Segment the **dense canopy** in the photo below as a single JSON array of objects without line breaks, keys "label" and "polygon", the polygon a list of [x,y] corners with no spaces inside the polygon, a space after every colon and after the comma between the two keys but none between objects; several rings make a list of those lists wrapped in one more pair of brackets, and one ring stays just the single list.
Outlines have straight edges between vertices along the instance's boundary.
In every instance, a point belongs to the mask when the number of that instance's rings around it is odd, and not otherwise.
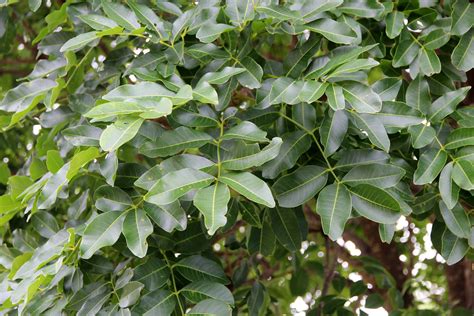
[{"label": "dense canopy", "polygon": [[118,1],[96,0],[0,0],[0,313],[14,315],[286,315],[302,313],[309,315],[383,315],[384,310],[394,315],[468,315],[474,306],[473,273],[469,260],[474,256],[474,111],[471,87],[474,73],[474,5],[468,1],[280,0],[136,0]]}]

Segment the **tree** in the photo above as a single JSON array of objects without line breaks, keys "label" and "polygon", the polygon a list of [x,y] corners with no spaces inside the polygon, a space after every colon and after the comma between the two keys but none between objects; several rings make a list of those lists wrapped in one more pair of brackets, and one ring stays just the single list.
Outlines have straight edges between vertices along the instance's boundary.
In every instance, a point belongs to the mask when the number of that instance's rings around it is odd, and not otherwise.
[{"label": "tree", "polygon": [[474,114],[470,92],[474,63],[474,5],[466,1],[401,1],[305,0],[281,1],[247,0],[158,1],[54,0],[0,0],[0,120],[1,136],[0,193],[0,300],[2,313],[29,315],[133,315],[232,315],[284,315],[303,309],[310,315],[364,315],[372,308],[383,308],[393,315],[432,314],[468,315],[474,305],[472,287],[474,176]]}]

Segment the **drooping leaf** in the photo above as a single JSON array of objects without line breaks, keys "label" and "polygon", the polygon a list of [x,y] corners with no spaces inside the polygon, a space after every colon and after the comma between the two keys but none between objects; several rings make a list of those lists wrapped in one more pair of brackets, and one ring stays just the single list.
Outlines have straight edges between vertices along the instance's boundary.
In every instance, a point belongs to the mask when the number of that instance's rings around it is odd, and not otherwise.
[{"label": "drooping leaf", "polygon": [[333,184],[326,187],[319,193],[316,206],[316,211],[321,217],[323,232],[333,240],[337,240],[342,234],[346,223],[351,215],[352,205],[351,196],[347,188],[343,184],[337,183],[338,184]]},{"label": "drooping leaf", "polygon": [[144,197],[145,201],[161,206],[167,205],[174,202],[189,191],[195,189],[199,189],[208,186],[214,179],[214,177],[201,171],[189,168],[186,168],[168,173],[158,180]]},{"label": "drooping leaf", "polygon": [[278,241],[287,249],[292,252],[295,252],[299,250],[301,245],[302,239],[297,219],[295,213],[293,209],[283,208],[277,207],[269,212],[272,228],[275,234]]},{"label": "drooping leaf", "polygon": [[206,133],[188,128],[183,126],[174,130],[165,132],[158,140],[159,141],[151,143],[146,143],[141,147],[140,151],[144,154],[150,157],[164,157],[173,155],[187,148],[197,148],[201,147],[212,140],[212,137]]},{"label": "drooping leaf", "polygon": [[272,195],[270,189],[266,183],[257,177],[250,173],[246,172],[240,173],[227,173],[221,176],[218,180],[226,184],[231,188],[244,196],[248,199],[255,202],[272,208],[276,205]]},{"label": "drooping leaf", "polygon": [[440,149],[429,149],[422,154],[419,159],[417,168],[414,174],[414,184],[420,185],[430,183],[436,178],[441,171],[445,165],[447,158],[447,153]]},{"label": "drooping leaf", "polygon": [[108,126],[103,132],[100,137],[100,145],[103,150],[108,151],[113,151],[117,149],[132,139],[136,135],[142,124],[144,120],[139,117],[120,117],[115,123]]},{"label": "drooping leaf", "polygon": [[277,157],[263,165],[263,171],[262,173],[263,177],[273,179],[277,177],[281,172],[287,170],[295,165],[296,161],[302,154],[308,150],[311,144],[311,137],[304,132],[300,131],[289,133],[282,136],[283,142],[280,148],[280,151]]},{"label": "drooping leaf", "polygon": [[439,178],[439,188],[440,194],[445,206],[449,209],[454,208],[458,201],[460,188],[456,184],[452,179],[453,163],[449,162],[442,170]]},{"label": "drooping leaf", "polygon": [[469,238],[470,234],[470,222],[468,216],[462,206],[458,204],[451,209],[449,209],[443,201],[440,201],[439,206],[440,212],[443,219],[446,225],[451,232],[458,237],[463,238]]},{"label": "drooping leaf", "polygon": [[201,256],[197,255],[193,255],[182,259],[174,265],[177,271],[187,279],[193,282],[203,280],[225,284],[230,283],[222,268],[219,264],[211,260]]},{"label": "drooping leaf", "polygon": [[209,187],[200,189],[196,194],[193,200],[194,205],[196,206],[203,215],[205,219],[205,224],[208,229],[209,235],[213,235],[216,231],[216,230],[225,225],[227,220],[225,216],[227,212],[227,205],[230,199],[230,192],[226,184],[216,183],[216,184]]},{"label": "drooping leaf", "polygon": [[325,169],[317,166],[306,165],[293,172],[278,179],[272,187],[279,205],[288,208],[300,206],[316,195],[325,185],[327,181],[327,173]]},{"label": "drooping leaf", "polygon": [[81,253],[81,257],[85,259],[91,258],[98,250],[104,247],[112,245],[117,241],[120,236],[122,229],[122,224],[124,220],[123,212],[106,212],[95,217],[87,226],[84,232],[80,246]]},{"label": "drooping leaf", "polygon": [[150,220],[147,216],[145,211],[141,209],[137,209],[128,213],[123,222],[123,226],[122,230],[127,242],[127,246],[133,254],[140,258],[142,258],[147,254],[148,244],[146,240],[149,235],[153,233],[153,226]]},{"label": "drooping leaf", "polygon": [[383,224],[394,224],[399,218],[401,216],[399,203],[389,194],[383,190],[375,186],[367,184],[361,184],[350,189],[352,200],[352,206],[361,215],[373,221]]},{"label": "drooping leaf", "polygon": [[402,168],[386,164],[373,164],[369,165],[356,166],[352,169],[342,178],[342,182],[349,185],[357,185],[362,183],[366,183],[381,188],[386,188],[395,186],[401,179],[404,176],[405,172]]}]

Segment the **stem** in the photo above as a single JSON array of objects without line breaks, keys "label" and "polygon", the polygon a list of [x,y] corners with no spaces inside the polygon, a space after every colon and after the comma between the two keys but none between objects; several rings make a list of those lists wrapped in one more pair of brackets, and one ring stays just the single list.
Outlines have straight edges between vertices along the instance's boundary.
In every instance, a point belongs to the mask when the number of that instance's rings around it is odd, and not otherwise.
[{"label": "stem", "polygon": [[179,298],[179,292],[177,289],[176,282],[173,270],[173,266],[171,265],[165,252],[161,250],[160,250],[165,260],[167,265],[170,270],[171,279],[172,279],[173,292],[177,298],[178,304],[181,314],[181,315],[185,315],[185,311],[183,307]]},{"label": "stem", "polygon": [[221,141],[222,143],[221,137],[223,136],[224,130],[224,122],[221,117],[221,121],[219,125],[220,129],[220,133],[219,138],[217,142],[217,157],[218,163],[217,161],[218,173],[217,177],[219,180],[221,173],[221,164],[220,149]]},{"label": "stem", "polygon": [[317,147],[325,161],[326,164],[328,168],[327,170],[332,174],[335,179],[335,180],[339,184],[340,180],[334,172],[334,168],[329,161],[325,155],[323,150],[314,132],[318,129],[316,129],[312,131],[309,130],[299,123],[286,115],[280,112],[280,116],[284,118],[292,123],[304,131],[313,138],[314,142],[315,142]]},{"label": "stem", "polygon": [[68,79],[65,85],[65,89],[67,87],[72,79],[75,75],[77,71],[77,69],[79,69],[88,57],[89,55],[92,51],[94,47],[91,47],[86,53],[81,60],[77,65],[73,71],[71,75]]}]

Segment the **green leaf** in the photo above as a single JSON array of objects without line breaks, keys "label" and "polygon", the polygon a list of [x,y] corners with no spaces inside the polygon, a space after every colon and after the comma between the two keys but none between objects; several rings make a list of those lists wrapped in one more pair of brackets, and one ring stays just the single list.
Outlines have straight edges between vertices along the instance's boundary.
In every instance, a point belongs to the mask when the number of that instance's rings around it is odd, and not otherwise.
[{"label": "green leaf", "polygon": [[77,147],[82,146],[99,146],[99,141],[102,130],[99,128],[88,125],[80,125],[72,127],[63,130],[61,133],[68,142]]},{"label": "green leaf", "polygon": [[35,79],[44,77],[49,76],[54,73],[58,73],[59,75],[63,75],[62,74],[61,70],[65,67],[67,62],[66,59],[62,58],[58,58],[54,60],[39,60],[36,64],[33,70],[26,78],[31,81]]},{"label": "green leaf", "polygon": [[404,169],[397,166],[386,164],[373,164],[367,165],[357,166],[352,169],[343,177],[342,182],[349,185],[357,185],[363,183],[370,184],[377,187],[382,188],[388,188],[394,186],[401,180],[405,173]]},{"label": "green leaf", "polygon": [[455,183],[461,188],[465,190],[469,191],[474,189],[474,166],[472,162],[465,160],[458,160],[454,165],[452,173],[452,177]]},{"label": "green leaf", "polygon": [[344,110],[345,108],[345,98],[344,96],[342,87],[338,85],[334,84],[329,84],[326,89],[325,93],[327,97],[327,100],[331,108],[335,111],[340,110]]},{"label": "green leaf", "polygon": [[291,168],[295,165],[299,157],[309,149],[311,145],[311,137],[306,133],[302,131],[295,131],[297,132],[288,133],[282,136],[283,143],[280,148],[280,152],[276,158],[266,163],[262,167],[262,174],[264,178],[274,179],[282,172]]},{"label": "green leaf", "polygon": [[431,99],[429,86],[427,81],[420,74],[417,78],[410,82],[406,92],[406,97],[405,95],[407,105],[420,111],[425,114],[429,112],[431,105]]},{"label": "green leaf", "polygon": [[113,245],[119,239],[122,229],[122,224],[124,220],[123,212],[106,212],[95,217],[87,226],[84,231],[81,243],[80,245],[81,257],[85,259],[89,259],[100,249],[104,247]]},{"label": "green leaf", "polygon": [[375,309],[380,307],[383,306],[384,302],[384,300],[380,294],[375,293],[368,296],[365,305],[365,307],[371,309]]},{"label": "green leaf", "polygon": [[350,44],[355,41],[357,37],[355,33],[347,24],[330,19],[323,18],[310,23],[303,26],[311,31],[312,31],[320,34],[332,42],[340,44]]},{"label": "green leaf", "polygon": [[384,11],[384,7],[381,3],[369,1],[345,0],[341,6],[337,8],[342,12],[359,17],[368,18],[375,18]]},{"label": "green leaf", "polygon": [[446,225],[451,232],[458,237],[463,238],[469,238],[470,236],[471,227],[469,218],[465,211],[461,205],[457,204],[450,210],[443,201],[439,201],[439,207],[441,215]]},{"label": "green leaf", "polygon": [[193,89],[192,93],[193,97],[200,102],[208,104],[217,105],[218,103],[218,96],[216,91],[208,82],[202,81],[198,83],[198,85]]},{"label": "green leaf", "polygon": [[469,250],[469,246],[466,239],[459,238],[455,235],[445,226],[441,222],[435,221],[431,234],[431,238],[435,247],[440,253],[445,260],[448,265],[452,265],[460,261],[464,257],[465,253]]},{"label": "green leaf", "polygon": [[94,30],[93,32],[89,32],[81,34],[69,40],[61,47],[60,52],[75,51],[79,50],[83,48],[90,43],[101,37]]},{"label": "green leaf", "polygon": [[317,122],[317,115],[315,107],[313,105],[306,103],[301,103],[294,105],[292,108],[292,117],[295,121],[299,123],[307,129],[309,130],[313,130],[316,126]]},{"label": "green leaf", "polygon": [[[170,271],[167,265],[161,260],[155,257],[150,257],[146,262],[139,265],[134,269],[133,280],[144,284],[147,290],[152,291],[162,287],[168,280],[170,275]],[[143,300],[143,296],[141,299]]]},{"label": "green leaf", "polygon": [[401,215],[399,203],[388,193],[381,189],[372,185],[366,184],[361,184],[350,189],[352,198],[352,204],[354,209],[361,215],[375,222],[383,224],[395,224]]},{"label": "green leaf", "polygon": [[228,316],[232,315],[232,311],[231,307],[227,304],[221,301],[212,299],[206,299],[201,301],[193,307],[185,315],[203,315]]},{"label": "green leaf", "polygon": [[140,293],[142,290],[144,286],[143,284],[135,281],[132,281],[124,286],[124,287],[120,289],[119,294],[120,296],[119,305],[121,308],[125,308],[134,305],[140,298]]},{"label": "green leaf", "polygon": [[176,154],[185,149],[192,148],[199,148],[213,140],[212,137],[206,133],[182,126],[170,131],[166,131],[156,142],[145,143],[140,149],[140,152],[149,157],[164,157]]},{"label": "green leaf", "polygon": [[414,125],[409,127],[408,130],[411,136],[412,146],[415,148],[422,148],[432,143],[436,135],[436,132],[434,128],[430,126],[424,124],[420,124],[418,125]]},{"label": "green leaf", "polygon": [[40,7],[42,3],[42,0],[28,0],[28,5],[31,11],[36,12]]},{"label": "green leaf", "polygon": [[284,21],[289,20],[296,20],[300,19],[300,15],[299,12],[293,11],[285,7],[276,5],[274,4],[268,4],[270,5],[261,6],[257,6],[256,9],[257,12],[262,13],[268,16],[269,17]]},{"label": "green leaf", "polygon": [[283,63],[283,66],[287,76],[293,78],[298,78],[309,65],[309,61],[320,48],[320,38],[316,36],[312,36],[299,47],[295,50],[291,51]]},{"label": "green leaf", "polygon": [[49,150],[47,153],[46,161],[46,165],[49,171],[53,173],[57,173],[61,168],[64,164],[64,162],[60,154],[57,150]]},{"label": "green leaf", "polygon": [[214,261],[199,255],[194,255],[182,259],[173,265],[175,269],[183,276],[190,281],[195,282],[203,280],[205,281],[216,282],[223,284],[228,284],[229,280],[220,265]]},{"label": "green leaf", "polygon": [[134,85],[128,84],[122,85],[114,89],[103,96],[103,99],[110,101],[122,102],[123,101],[129,101],[135,99],[139,100],[142,99],[157,99],[165,97],[172,99],[172,101],[175,94],[159,84],[151,82],[140,82]]},{"label": "green leaf", "polygon": [[337,183],[338,184],[333,184],[326,187],[321,191],[318,197],[316,207],[316,212],[321,216],[322,226],[324,233],[329,236],[330,239],[334,241],[341,237],[344,230],[344,226],[351,215],[352,205],[351,196],[348,190],[343,184]]},{"label": "green leaf", "polygon": [[209,298],[221,301],[226,303],[230,305],[234,305],[234,299],[231,292],[223,285],[219,283],[212,282],[206,281],[196,281],[198,282],[193,282],[187,285],[181,289],[181,293],[191,302],[196,303]]},{"label": "green leaf", "polygon": [[347,132],[348,128],[348,118],[345,112],[340,110],[334,112],[332,116],[327,115],[324,119],[320,128],[320,139],[322,144],[324,148],[324,153],[326,156],[330,156],[338,150],[342,143]]},{"label": "green leaf", "polygon": [[429,111],[429,115],[428,119],[432,122],[436,122],[440,121],[445,117],[455,111],[458,104],[465,98],[467,94],[471,87],[466,87],[453,91],[447,92],[440,97],[434,101]]},{"label": "green leaf", "polygon": [[434,50],[430,50],[426,49],[423,47],[419,52],[420,71],[427,76],[431,76],[432,75],[440,72],[441,70],[441,63],[437,55]]},{"label": "green leaf", "polygon": [[98,148],[94,147],[89,147],[91,148],[86,149],[75,154],[72,158],[70,162],[70,166],[68,171],[66,177],[69,180],[73,179],[76,175],[80,169],[101,155]]},{"label": "green leaf", "polygon": [[382,107],[382,103],[380,97],[370,89],[370,87],[364,85],[356,82],[351,82],[343,85],[343,92],[346,99],[351,105],[358,113],[375,113],[380,111]]},{"label": "green leaf", "polygon": [[351,112],[351,118],[357,127],[361,130],[367,133],[367,135],[371,143],[387,152],[389,151],[390,145],[390,141],[384,126],[379,118],[373,115],[367,114],[359,114],[355,112]]},{"label": "green leaf", "polygon": [[404,26],[404,21],[405,17],[403,13],[399,11],[396,11],[389,13],[386,18],[386,27],[385,31],[388,37],[392,39],[396,38],[401,32]]},{"label": "green leaf", "polygon": [[249,316],[259,316],[264,315],[270,302],[270,297],[263,284],[256,280],[253,285],[250,291],[250,295],[249,295],[247,300],[247,304],[249,308]]},{"label": "green leaf", "polygon": [[416,171],[415,171],[413,180],[416,185],[421,185],[433,182],[438,175],[444,167],[446,163],[447,159],[447,153],[440,149],[429,149],[422,154],[419,158],[418,165]]},{"label": "green leaf", "polygon": [[473,145],[474,145],[474,128],[457,128],[450,133],[447,139],[445,146],[446,149],[455,149],[466,146]]},{"label": "green leaf", "polygon": [[390,244],[393,239],[395,231],[396,225],[394,224],[379,224],[379,234],[381,241],[385,243]]},{"label": "green leaf", "polygon": [[237,79],[241,85],[248,88],[253,89],[261,87],[261,82],[263,74],[263,69],[255,60],[248,56],[247,56],[239,62],[240,66],[246,69],[246,71],[237,75]]},{"label": "green leaf", "polygon": [[327,175],[327,171],[323,168],[316,166],[308,165],[299,168],[294,172],[278,179],[272,187],[279,205],[287,208],[299,206],[303,204],[316,195],[326,184],[328,176]]},{"label": "green leaf", "polygon": [[244,172],[240,173],[227,173],[221,176],[218,180],[228,185],[234,190],[244,196],[248,199],[255,202],[266,206],[271,208],[275,207],[275,202],[273,198],[272,194],[267,184],[259,178],[248,172]]},{"label": "green leaf", "polygon": [[452,9],[452,15],[451,34],[460,36],[467,33],[473,26],[474,22],[474,7],[469,1],[465,0],[458,0],[453,3]]},{"label": "green leaf", "polygon": [[226,224],[227,220],[225,216],[227,213],[227,205],[230,199],[230,192],[226,184],[218,183],[209,187],[198,190],[193,200],[194,205],[204,215],[205,225],[208,230],[208,235],[213,235],[218,229]]},{"label": "green leaf", "polygon": [[200,40],[201,42],[206,43],[210,43],[217,39],[222,33],[229,31],[235,27],[229,25],[216,23],[206,23],[200,28],[196,34],[196,38]]},{"label": "green leaf", "polygon": [[450,38],[450,34],[445,32],[445,30],[441,29],[435,29],[429,33],[421,36],[417,38],[423,42],[423,46],[427,49],[434,50],[439,48],[443,46],[448,42]]},{"label": "green leaf", "polygon": [[445,205],[449,209],[453,209],[458,202],[459,194],[460,189],[454,182],[452,178],[453,162],[449,162],[443,169],[440,175],[439,180],[439,189],[441,197]]},{"label": "green leaf", "polygon": [[153,233],[153,225],[150,220],[147,216],[145,211],[141,209],[137,209],[128,213],[123,222],[123,226],[122,230],[127,242],[127,246],[134,255],[142,259],[146,254],[148,248],[147,237]]},{"label": "green leaf", "polygon": [[258,128],[254,123],[248,121],[244,121],[226,131],[222,136],[221,139],[225,140],[230,139],[240,139],[251,142],[267,142],[268,140],[266,137],[267,133]]},{"label": "green leaf", "polygon": [[383,79],[379,80],[372,85],[372,88],[375,93],[377,93],[382,101],[389,101],[394,100],[397,96],[399,92],[402,82],[397,78],[388,77]]},{"label": "green leaf", "polygon": [[221,162],[222,168],[229,170],[243,170],[260,166],[278,156],[282,142],[281,138],[275,136],[270,143],[261,150],[257,149],[254,145],[247,145],[243,143],[239,143],[229,152],[224,152]]},{"label": "green leaf", "polygon": [[368,70],[380,64],[378,62],[374,60],[369,58],[370,59],[356,59],[348,62],[340,66],[330,73],[327,77],[328,78],[335,77],[346,74],[357,72],[363,70]]},{"label": "green leaf", "polygon": [[57,84],[55,81],[48,79],[36,79],[27,83],[23,83],[8,91],[5,95],[3,99],[0,103],[0,110],[8,112],[20,112],[25,110],[29,108],[32,104],[36,104],[43,95],[47,92],[57,86]]},{"label": "green leaf", "polygon": [[300,250],[302,239],[298,222],[297,218],[293,209],[283,208],[278,207],[274,209],[269,211],[270,221],[271,219],[272,228],[278,241],[287,249],[292,252],[295,252]]},{"label": "green leaf", "polygon": [[415,41],[409,39],[400,42],[396,48],[395,54],[394,54],[392,62],[393,67],[397,67],[396,68],[409,65],[411,63],[412,63],[419,51],[419,47]]},{"label": "green leaf", "polygon": [[[275,247],[276,238],[272,228],[268,216],[265,216],[261,228],[254,226],[251,227],[247,240],[247,248],[250,254],[259,253],[265,256],[269,256],[273,254]],[[265,212],[266,215],[272,210],[267,209]]]},{"label": "green leaf", "polygon": [[464,71],[468,71],[474,67],[474,61],[470,57],[474,52],[474,32],[471,28],[471,30],[463,35],[457,45],[454,49],[451,56],[451,61],[454,66],[460,70]]},{"label": "green leaf", "polygon": [[172,203],[184,195],[189,191],[195,189],[199,189],[207,186],[214,181],[214,177],[201,171],[189,168],[179,170],[168,173],[158,180],[145,196],[145,201],[161,206]]},{"label": "green leaf", "polygon": [[350,150],[342,152],[338,162],[337,162],[335,166],[336,168],[345,169],[353,167],[359,165],[369,165],[375,163],[382,163],[387,162],[390,156],[384,152],[378,150],[368,149],[357,149],[353,150]]},{"label": "green leaf", "polygon": [[90,26],[94,29],[100,31],[102,31],[114,28],[118,26],[114,21],[104,16],[95,14],[87,14],[85,15],[80,15],[79,18],[81,20]]},{"label": "green leaf", "polygon": [[32,216],[31,221],[36,231],[42,236],[46,238],[49,238],[56,234],[59,230],[59,226],[54,216],[47,212],[43,211],[38,211]]},{"label": "green leaf", "polygon": [[117,156],[115,152],[110,152],[112,153],[108,153],[104,160],[101,161],[99,166],[100,172],[105,179],[107,183],[108,184],[112,186],[114,185],[116,177],[118,166],[118,160]]},{"label": "green leaf", "polygon": [[139,24],[136,16],[133,12],[123,5],[118,3],[109,2],[105,0],[101,0],[101,4],[102,8],[107,16],[113,20],[119,25],[123,27],[128,30],[132,31],[138,28],[140,28],[140,24]]},{"label": "green leaf", "polygon": [[135,13],[139,20],[144,24],[151,30],[155,32],[163,40],[168,40],[169,36],[164,23],[162,19],[157,16],[153,10],[146,5],[138,4],[134,1],[131,1],[127,3],[132,9]]},{"label": "green leaf", "polygon": [[144,120],[138,117],[120,117],[115,123],[110,125],[105,129],[101,135],[100,140],[100,145],[103,150],[108,151],[113,151],[117,149],[124,144],[131,140],[136,135],[142,124]]},{"label": "green leaf", "polygon": [[153,291],[146,294],[140,298],[140,302],[134,309],[133,307],[133,312],[142,315],[146,316],[159,315],[171,315],[175,308],[176,302],[176,295],[168,290],[166,289],[157,289]]},{"label": "green leaf", "polygon": [[123,211],[131,207],[132,201],[128,194],[120,188],[103,185],[96,190],[94,195],[95,203],[95,207],[100,210],[105,212],[116,211]]},{"label": "green leaf", "polygon": [[225,7],[224,11],[229,18],[231,23],[235,25],[241,25],[249,21],[253,20],[255,15],[254,10],[255,10],[254,5],[254,1],[250,0],[228,0]]},{"label": "green leaf", "polygon": [[84,116],[92,118],[96,121],[106,120],[115,116],[130,115],[136,114],[144,118],[156,118],[170,114],[172,111],[172,104],[170,100],[166,98],[164,98],[157,102],[153,101],[141,101],[140,104],[136,102],[113,102],[103,103],[94,107],[88,112]]},{"label": "green leaf", "polygon": [[144,209],[150,218],[162,229],[167,232],[171,232],[176,229],[180,231],[185,230],[187,226],[187,218],[185,212],[178,201],[165,205],[158,206],[153,204],[147,203],[144,204]]},{"label": "green leaf", "polygon": [[405,128],[422,123],[426,121],[421,112],[408,106],[405,103],[396,101],[384,101],[382,107],[381,111],[375,114],[382,122],[385,127],[390,128]]},{"label": "green leaf", "polygon": [[9,176],[10,178],[11,173],[9,169],[7,164],[3,162],[1,162],[0,165],[0,183],[3,184],[7,184],[8,180]]},{"label": "green leaf", "polygon": [[224,67],[221,71],[217,72],[210,72],[206,73],[203,77],[201,77],[200,81],[204,81],[209,83],[210,84],[216,84],[220,85],[225,83],[231,78],[245,71],[245,69],[243,68],[229,67]]}]

